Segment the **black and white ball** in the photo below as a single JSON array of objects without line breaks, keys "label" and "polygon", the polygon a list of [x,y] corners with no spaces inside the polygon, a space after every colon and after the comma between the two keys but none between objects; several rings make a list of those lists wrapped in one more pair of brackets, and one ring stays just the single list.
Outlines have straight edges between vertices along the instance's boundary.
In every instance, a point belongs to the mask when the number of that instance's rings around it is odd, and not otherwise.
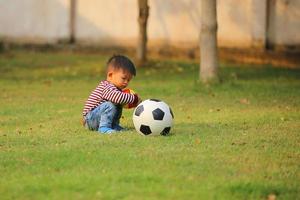
[{"label": "black and white ball", "polygon": [[133,115],[133,121],[135,128],[140,134],[145,135],[167,135],[170,131],[173,124],[174,115],[171,109],[165,102],[155,99],[147,99],[139,104],[135,109]]}]

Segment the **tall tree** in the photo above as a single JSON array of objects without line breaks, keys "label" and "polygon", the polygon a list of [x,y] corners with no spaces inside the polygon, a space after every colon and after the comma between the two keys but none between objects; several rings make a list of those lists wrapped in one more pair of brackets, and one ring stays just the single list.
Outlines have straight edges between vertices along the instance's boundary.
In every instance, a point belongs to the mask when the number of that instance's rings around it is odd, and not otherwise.
[{"label": "tall tree", "polygon": [[138,0],[139,15],[138,18],[139,28],[139,32],[137,48],[137,59],[140,64],[143,64],[147,59],[147,24],[149,13],[149,11],[148,0]]},{"label": "tall tree", "polygon": [[201,0],[201,27],[200,50],[200,72],[199,76],[201,83],[219,82],[218,73],[218,64],[217,41],[217,0]]},{"label": "tall tree", "polygon": [[69,23],[69,32],[70,30],[69,35],[70,33],[69,38],[69,42],[71,43],[75,43],[75,30],[76,14],[76,8],[77,0],[70,0],[70,13],[69,18],[70,22]]}]

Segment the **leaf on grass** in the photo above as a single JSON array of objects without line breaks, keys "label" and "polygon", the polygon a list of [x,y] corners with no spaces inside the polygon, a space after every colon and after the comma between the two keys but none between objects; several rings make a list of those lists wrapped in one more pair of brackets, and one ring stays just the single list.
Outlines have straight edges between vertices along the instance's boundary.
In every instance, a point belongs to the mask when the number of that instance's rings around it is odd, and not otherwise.
[{"label": "leaf on grass", "polygon": [[42,83],[45,83],[43,84],[50,87],[52,85],[52,81],[50,80],[46,80]]},{"label": "leaf on grass", "polygon": [[239,102],[242,104],[249,105],[250,103],[250,101],[248,99],[244,98],[242,98],[242,100],[241,98]]},{"label": "leaf on grass", "polygon": [[269,194],[267,198],[267,200],[276,200],[276,195],[274,194]]},{"label": "leaf on grass", "polygon": [[202,141],[198,138],[195,139],[195,144],[200,144],[201,142]]},{"label": "leaf on grass", "polygon": [[232,142],[231,145],[236,145],[243,146],[247,144],[246,142],[236,141],[238,142]]},{"label": "leaf on grass", "polygon": [[215,111],[219,112],[220,111],[222,110],[219,108],[215,108],[217,109],[209,109],[210,114],[211,113]]},{"label": "leaf on grass", "polygon": [[282,117],[281,118],[280,117],[281,121],[286,121],[286,118]]}]

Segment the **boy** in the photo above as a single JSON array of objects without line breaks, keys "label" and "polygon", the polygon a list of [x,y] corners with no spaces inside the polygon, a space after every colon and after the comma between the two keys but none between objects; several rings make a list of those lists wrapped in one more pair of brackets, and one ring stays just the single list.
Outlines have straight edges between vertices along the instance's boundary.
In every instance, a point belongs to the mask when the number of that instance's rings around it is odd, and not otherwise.
[{"label": "boy", "polygon": [[115,55],[110,58],[107,63],[107,69],[106,80],[101,81],[94,91],[90,95],[85,104],[83,111],[84,126],[91,130],[95,130],[101,133],[108,134],[119,131],[123,130],[119,123],[122,112],[122,105],[127,104],[132,104],[136,107],[140,100],[137,94],[133,94],[122,92],[123,89],[127,87],[132,78],[136,75],[136,70],[134,65],[129,58],[121,55]]}]

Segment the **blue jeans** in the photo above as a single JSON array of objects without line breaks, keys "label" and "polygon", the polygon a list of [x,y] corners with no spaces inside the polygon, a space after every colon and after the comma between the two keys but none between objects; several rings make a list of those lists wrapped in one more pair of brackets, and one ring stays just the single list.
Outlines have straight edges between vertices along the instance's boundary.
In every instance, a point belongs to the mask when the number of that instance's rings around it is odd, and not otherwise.
[{"label": "blue jeans", "polygon": [[95,130],[99,132],[101,127],[105,127],[114,129],[114,127],[119,125],[119,123],[122,113],[122,106],[113,104],[113,103],[108,101],[101,104],[97,107],[88,113],[85,117],[86,123],[86,127],[91,130]]}]

